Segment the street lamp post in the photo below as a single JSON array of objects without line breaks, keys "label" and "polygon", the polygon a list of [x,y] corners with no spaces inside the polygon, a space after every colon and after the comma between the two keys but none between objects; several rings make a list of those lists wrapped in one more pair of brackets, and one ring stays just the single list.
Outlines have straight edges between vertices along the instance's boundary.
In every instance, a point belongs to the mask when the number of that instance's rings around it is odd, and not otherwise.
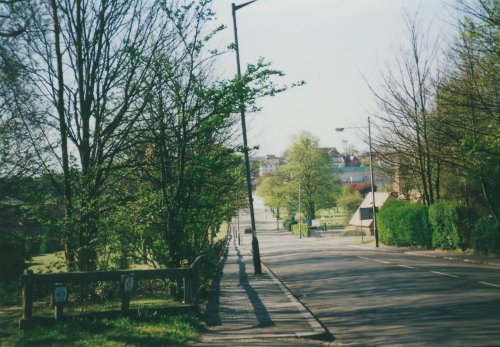
[{"label": "street lamp post", "polygon": [[378,232],[376,222],[376,207],[375,202],[374,181],[373,164],[372,149],[371,126],[370,116],[368,118],[368,127],[354,127],[338,128],[334,129],[338,132],[342,132],[346,129],[364,129],[368,128],[369,147],[370,167],[371,189],[372,201],[373,221],[373,225],[374,235],[376,247],[379,247]]},{"label": "street lamp post", "polygon": [[[252,244],[254,268],[254,274],[262,274],[261,267],[259,246],[256,234],[256,228],[253,204],[252,187],[250,171],[249,150],[247,142],[247,137],[245,115],[245,106],[243,100],[241,100],[240,105],[241,120],[243,139],[243,149],[244,155],[247,186],[252,232]],[[236,15],[236,11],[258,0],[254,0],[238,5],[232,4],[232,11],[234,31],[237,66],[237,71],[238,77],[241,77],[241,69],[239,53],[239,48],[237,32]]]},{"label": "street lamp post", "polygon": [[299,223],[299,239],[303,238],[302,237],[301,227],[302,223],[301,216],[301,184],[300,175],[299,177],[299,188],[298,203]]}]

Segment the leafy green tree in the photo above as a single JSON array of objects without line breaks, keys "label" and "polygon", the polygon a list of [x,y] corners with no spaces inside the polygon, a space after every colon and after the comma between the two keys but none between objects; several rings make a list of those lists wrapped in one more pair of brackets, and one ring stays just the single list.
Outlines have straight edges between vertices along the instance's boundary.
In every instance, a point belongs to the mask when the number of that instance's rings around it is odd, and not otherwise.
[{"label": "leafy green tree", "polygon": [[[300,182],[301,198],[301,203],[306,219],[315,219],[316,211],[321,207],[325,208],[329,204],[333,204],[331,192],[338,191],[339,183],[332,172],[331,160],[329,156],[319,149],[319,142],[317,138],[306,132],[300,132],[293,140],[293,144],[286,150],[286,162],[284,170],[290,173],[293,182],[290,188],[298,194],[299,189],[298,185]],[[296,202],[299,198],[296,194]]]},{"label": "leafy green tree", "polygon": [[289,173],[278,167],[273,173],[265,175],[257,187],[256,193],[263,198],[265,205],[271,207],[275,212],[277,217],[280,218],[280,209],[283,207],[288,207],[292,198],[287,179]]},{"label": "leafy green tree", "polygon": [[150,68],[154,73],[150,76],[151,92],[143,102],[147,105],[139,120],[137,130],[142,136],[130,156],[141,169],[136,174],[155,198],[154,219],[159,232],[152,243],[158,246],[153,255],[159,264],[175,267],[186,261],[191,261],[210,245],[211,235],[223,222],[231,219],[237,209],[241,206],[244,189],[241,158],[237,154],[238,147],[234,148],[234,129],[240,123],[237,114],[239,102],[242,98],[250,108],[254,108],[256,98],[278,92],[270,81],[271,77],[280,74],[261,61],[254,65],[250,65],[241,78],[227,80],[213,79],[212,69],[219,54],[215,52],[207,53],[206,46],[208,39],[216,35],[221,28],[216,28],[207,34],[203,26],[214,17],[210,9],[210,1],[193,2],[188,6],[180,6],[174,2],[164,4],[163,9],[175,29],[170,37],[171,53],[159,52],[153,56],[154,62]]},{"label": "leafy green tree", "polygon": [[346,185],[342,190],[339,197],[337,202],[338,206],[342,208],[345,214],[345,223],[347,224],[360,205],[363,200],[363,198],[358,190],[356,190]]},{"label": "leafy green tree", "polygon": [[331,161],[329,156],[319,149],[318,145],[319,141],[312,135],[306,132],[302,132],[294,137],[292,145],[286,150],[286,164],[270,176],[264,179],[258,191],[265,201],[268,206],[279,207],[287,206],[296,211],[298,210],[299,192],[300,191],[301,209],[307,219],[315,219],[316,211],[321,208],[327,208],[335,206],[335,201],[340,184],[338,179],[333,175]]}]

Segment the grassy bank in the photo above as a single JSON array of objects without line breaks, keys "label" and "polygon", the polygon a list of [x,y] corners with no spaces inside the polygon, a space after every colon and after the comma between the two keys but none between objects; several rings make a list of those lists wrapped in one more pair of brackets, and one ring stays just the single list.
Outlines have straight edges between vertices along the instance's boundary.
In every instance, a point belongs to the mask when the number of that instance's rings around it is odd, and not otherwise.
[{"label": "grassy bank", "polygon": [[173,316],[160,315],[153,313],[144,314],[134,318],[124,317],[112,319],[101,319],[85,317],[76,318],[68,322],[56,324],[49,327],[35,327],[20,335],[16,327],[19,317],[19,310],[0,314],[0,325],[2,329],[0,333],[0,345],[5,347],[24,346],[42,347],[47,346],[107,346],[111,347],[118,346],[182,346],[188,341],[197,340],[201,327],[198,319],[194,314]]}]

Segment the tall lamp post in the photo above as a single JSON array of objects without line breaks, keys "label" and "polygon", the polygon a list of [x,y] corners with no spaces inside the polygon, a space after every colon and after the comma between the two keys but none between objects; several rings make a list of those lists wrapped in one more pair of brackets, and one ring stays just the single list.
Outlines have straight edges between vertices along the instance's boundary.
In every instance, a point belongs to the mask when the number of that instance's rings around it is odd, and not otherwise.
[{"label": "tall lamp post", "polygon": [[336,128],[335,131],[342,132],[346,129],[364,129],[368,128],[369,146],[370,167],[371,185],[372,204],[373,216],[373,227],[376,247],[379,247],[378,232],[376,222],[376,207],[375,203],[374,182],[373,166],[372,149],[371,126],[370,116],[368,118],[368,127],[354,127]]},{"label": "tall lamp post", "polygon": [[299,222],[298,220],[299,228],[299,239],[303,238],[302,237],[301,224],[302,226],[301,213],[301,184],[300,175],[299,177],[299,185],[298,204]]},{"label": "tall lamp post", "polygon": [[[256,234],[256,228],[253,204],[251,175],[250,172],[249,149],[247,143],[247,137],[245,115],[245,106],[242,99],[240,103],[241,122],[242,126],[243,142],[244,147],[243,149],[244,155],[247,186],[249,204],[252,233],[252,245],[254,269],[254,274],[262,274],[260,258],[260,254],[258,240]],[[258,0],[252,0],[254,1],[249,1],[240,5],[236,5],[232,2],[232,11],[234,30],[236,52],[237,70],[238,77],[241,77],[241,69],[239,53],[239,48],[237,32],[236,15],[236,11]]]}]

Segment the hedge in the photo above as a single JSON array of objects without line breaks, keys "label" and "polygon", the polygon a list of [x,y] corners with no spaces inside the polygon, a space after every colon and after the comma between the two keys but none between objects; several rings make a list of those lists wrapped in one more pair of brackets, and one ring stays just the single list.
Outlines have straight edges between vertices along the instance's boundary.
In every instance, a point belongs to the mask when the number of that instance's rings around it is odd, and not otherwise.
[{"label": "hedge", "polygon": [[411,203],[407,201],[393,200],[389,200],[383,206],[377,214],[377,226],[380,241],[386,245],[403,246],[412,246],[430,248],[432,245],[432,230],[428,220],[428,208],[425,206]]},{"label": "hedge", "polygon": [[[306,224],[302,224],[301,227],[301,232],[303,237],[308,237],[309,235],[309,226]],[[293,234],[298,236],[299,234],[299,225],[297,224],[293,224],[292,227],[292,232]]]},{"label": "hedge", "polygon": [[289,231],[292,231],[292,225],[297,224],[297,221],[295,220],[285,220],[283,223],[284,228]]},{"label": "hedge", "polygon": [[477,221],[475,225],[473,230],[471,239],[473,247],[476,253],[481,254],[495,254],[500,255],[500,222],[494,220],[490,217],[483,217]]},{"label": "hedge", "polygon": [[443,201],[432,204],[429,208],[429,219],[432,229],[432,244],[433,248],[438,248],[448,250],[457,249],[463,244],[460,230],[459,207],[458,203]]}]

